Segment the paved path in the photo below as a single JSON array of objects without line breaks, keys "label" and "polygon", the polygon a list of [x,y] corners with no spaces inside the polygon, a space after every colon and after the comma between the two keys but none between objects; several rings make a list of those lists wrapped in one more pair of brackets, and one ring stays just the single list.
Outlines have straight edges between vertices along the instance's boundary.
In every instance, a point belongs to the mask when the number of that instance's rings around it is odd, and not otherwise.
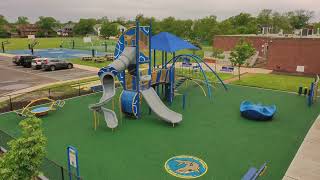
[{"label": "paved path", "polygon": [[312,126],[309,131],[299,149],[293,160],[290,165],[283,179],[284,180],[320,180],[320,114],[317,119]]}]

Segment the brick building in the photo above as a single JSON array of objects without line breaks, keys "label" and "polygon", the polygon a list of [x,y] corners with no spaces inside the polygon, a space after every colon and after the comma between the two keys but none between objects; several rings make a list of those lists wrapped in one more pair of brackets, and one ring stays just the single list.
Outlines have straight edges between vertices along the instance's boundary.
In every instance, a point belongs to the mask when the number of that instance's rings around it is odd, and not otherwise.
[{"label": "brick building", "polygon": [[246,35],[236,35],[232,36],[216,36],[214,39],[213,47],[221,49],[225,51],[230,51],[237,43],[241,37],[250,42],[259,53],[259,57],[264,59],[266,61],[265,68],[270,69],[276,71],[292,73],[316,74],[320,74],[320,39],[318,36],[306,37],[294,37],[272,36]]},{"label": "brick building", "polygon": [[17,26],[17,31],[20,37],[27,37],[29,35],[36,35],[39,31],[39,27],[35,24],[27,24],[25,25],[21,25]]}]

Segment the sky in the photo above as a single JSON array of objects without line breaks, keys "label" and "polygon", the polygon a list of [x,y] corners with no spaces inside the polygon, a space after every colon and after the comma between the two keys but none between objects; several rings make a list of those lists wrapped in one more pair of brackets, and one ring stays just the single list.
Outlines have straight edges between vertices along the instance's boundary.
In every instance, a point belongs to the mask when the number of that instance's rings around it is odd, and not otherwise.
[{"label": "sky", "polygon": [[63,22],[67,22],[69,20],[76,21],[82,18],[100,18],[106,16],[113,20],[117,17],[123,17],[127,19],[133,19],[137,14],[141,13],[147,16],[153,16],[159,19],[170,16],[173,16],[180,19],[196,19],[211,15],[216,15],[220,21],[222,20],[240,13],[241,12],[248,12],[256,16],[261,9],[272,9],[281,12],[299,9],[311,10],[315,12],[315,16],[311,21],[320,21],[320,0],[0,0],[0,14],[4,15],[9,21],[14,22],[18,16],[26,16],[33,22],[37,20],[39,16],[51,16]]}]

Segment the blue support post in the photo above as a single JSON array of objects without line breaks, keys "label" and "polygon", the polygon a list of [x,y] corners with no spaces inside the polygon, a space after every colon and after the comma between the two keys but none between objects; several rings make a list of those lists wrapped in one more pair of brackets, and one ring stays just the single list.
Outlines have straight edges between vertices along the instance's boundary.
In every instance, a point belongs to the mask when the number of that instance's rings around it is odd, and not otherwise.
[{"label": "blue support post", "polygon": [[183,110],[185,110],[186,100],[186,94],[183,94],[183,99],[182,104],[183,102],[182,106]]},{"label": "blue support post", "polygon": [[[154,68],[156,68],[156,50],[153,50],[153,58],[154,64]],[[150,46],[151,48],[151,45]]]},{"label": "blue support post", "polygon": [[[136,41],[135,39],[136,47],[136,82],[137,86],[136,91],[138,95],[138,97],[139,97],[140,97],[140,76],[139,65],[140,65],[139,60],[140,53],[139,48],[139,34],[140,30],[139,21],[136,21]],[[139,119],[141,114],[140,111],[140,99],[141,98],[138,98],[137,106],[137,118]]]},{"label": "blue support post", "polygon": [[309,92],[310,90],[310,94],[308,96],[308,104],[310,107],[313,103],[314,90],[313,92],[314,88],[314,84],[312,81],[310,88]]},{"label": "blue support post", "polygon": [[[149,36],[149,65],[148,74],[151,78],[152,66],[152,58],[151,43],[152,27],[152,21],[150,20],[149,34],[148,38]],[[152,87],[151,86],[151,82],[152,80],[149,81],[149,86],[148,88]]]}]

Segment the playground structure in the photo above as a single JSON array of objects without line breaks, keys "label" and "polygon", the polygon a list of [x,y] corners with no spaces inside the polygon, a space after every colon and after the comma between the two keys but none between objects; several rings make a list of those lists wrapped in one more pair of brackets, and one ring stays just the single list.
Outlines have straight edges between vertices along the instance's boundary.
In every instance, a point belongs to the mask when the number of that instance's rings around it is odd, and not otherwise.
[{"label": "playground structure", "polygon": [[[175,56],[175,51],[183,49],[198,49],[198,48],[179,38],[168,33],[161,33],[151,38],[152,30],[152,26],[140,26],[139,22],[136,22],[136,26],[129,29],[120,36],[114,53],[115,61],[105,68],[100,69],[98,75],[100,78],[103,89],[103,95],[98,103],[89,105],[89,109],[94,112],[95,128],[96,126],[96,113],[103,114],[108,127],[113,129],[118,126],[118,120],[115,111],[102,107],[112,100],[115,95],[115,78],[117,77],[123,89],[119,98],[119,104],[121,112],[129,116],[139,119],[141,116],[141,103],[143,97],[150,108],[160,119],[174,125],[182,121],[182,115],[169,109],[162,101],[160,97],[160,86],[165,99],[172,104],[175,95],[176,83],[176,79],[181,86],[181,78],[175,77],[175,63],[185,57],[192,59],[196,62],[205,80],[203,81],[206,85],[208,90],[208,94],[210,98],[212,97],[211,88],[206,73],[201,64],[205,64],[209,71],[213,72],[223,85],[226,88],[223,82],[219,77],[200,57],[193,55],[181,55]],[[156,50],[162,50],[162,67],[156,66]],[[168,61],[167,56],[168,53],[173,53],[173,59]],[[153,63],[152,68],[152,48],[154,52]],[[183,77],[184,81],[191,78]]]},{"label": "playground structure", "polygon": [[[48,98],[42,98],[34,100],[33,100],[26,106],[20,111],[16,111],[17,114],[24,117],[34,116],[38,117],[47,115],[49,112],[50,111],[54,111],[58,108],[62,108],[65,104],[65,101],[61,100],[55,100]],[[41,101],[49,101],[48,106],[33,107],[31,106]]]}]

